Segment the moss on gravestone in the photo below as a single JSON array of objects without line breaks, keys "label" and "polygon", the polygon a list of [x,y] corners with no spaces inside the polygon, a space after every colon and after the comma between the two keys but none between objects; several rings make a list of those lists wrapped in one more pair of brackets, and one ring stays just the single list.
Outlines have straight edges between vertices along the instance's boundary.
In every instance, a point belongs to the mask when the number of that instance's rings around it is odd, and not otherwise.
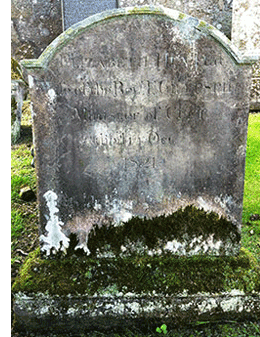
[{"label": "moss on gravestone", "polygon": [[13,292],[23,292],[27,293],[46,292],[59,295],[76,294],[85,294],[90,295],[101,294],[108,289],[125,293],[132,292],[139,294],[149,294],[153,292],[165,294],[179,294],[185,290],[190,294],[195,294],[199,292],[207,292],[214,293],[236,289],[249,293],[260,290],[260,268],[252,254],[242,248],[238,257],[209,257],[201,256],[183,257],[167,254],[152,257],[146,254],[140,255],[136,254],[125,258],[103,258],[97,259],[89,257],[81,257],[73,255],[65,257],[46,259],[42,258],[39,249],[29,254],[18,275],[13,286]]},{"label": "moss on gravestone", "polygon": [[[122,226],[103,226],[99,229],[98,225],[90,234],[88,241],[88,247],[92,253],[105,251],[107,246],[116,255],[120,254],[122,246],[132,244],[136,247],[136,243],[140,243],[144,247],[148,247],[148,249],[161,249],[168,241],[175,240],[183,242],[187,239],[189,243],[195,238],[201,238],[206,241],[214,232],[214,241],[230,241],[230,247],[240,244],[240,234],[232,222],[223,217],[219,217],[217,213],[211,212],[207,213],[203,209],[199,209],[191,205],[177,211],[167,216],[164,215],[155,217],[151,219],[134,217]],[[186,245],[187,254],[192,250],[191,245]]]},{"label": "moss on gravestone", "polygon": [[23,79],[22,74],[21,68],[18,62],[13,58],[11,58],[11,79],[14,80],[18,80]]}]

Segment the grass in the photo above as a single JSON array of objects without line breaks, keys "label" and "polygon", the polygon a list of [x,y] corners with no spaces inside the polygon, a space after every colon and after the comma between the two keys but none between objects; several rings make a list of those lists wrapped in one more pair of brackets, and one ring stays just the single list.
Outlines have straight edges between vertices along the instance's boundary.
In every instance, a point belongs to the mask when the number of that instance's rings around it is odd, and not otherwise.
[{"label": "grass", "polygon": [[243,219],[242,236],[242,246],[246,248],[253,253],[260,263],[260,220],[256,221],[250,221],[250,217],[254,214],[260,214],[260,114],[254,114],[250,114],[249,119],[248,136],[246,158],[245,183],[244,191],[243,214],[242,221]]},{"label": "grass", "polygon": [[[25,186],[29,186],[36,192],[36,178],[35,171],[31,166],[32,157],[30,151],[32,143],[31,122],[28,102],[25,103],[23,113],[21,139],[17,145],[12,146],[11,183],[12,191],[11,195],[12,209],[11,237],[12,241],[11,251],[12,255],[12,281],[16,276],[19,269],[28,254],[33,251],[39,246],[37,225],[38,219],[37,202],[25,202],[20,199],[19,194],[20,189]],[[250,251],[260,263],[260,220],[253,221],[252,215],[260,213],[260,114],[250,114],[249,120],[248,139],[246,162],[245,185],[243,212],[242,246]],[[168,329],[165,335],[170,337],[181,336],[193,337],[202,336],[249,336],[260,336],[260,322],[220,322],[216,323],[202,322],[197,322],[197,324],[189,327],[182,328]],[[135,331],[136,332],[127,331],[122,334],[111,333],[109,336],[114,337],[125,336],[134,337],[149,336],[153,337],[163,335],[154,330],[145,335],[141,332]],[[99,332],[93,332],[87,336],[100,337],[109,335]],[[14,337],[19,336],[14,333]]]},{"label": "grass", "polygon": [[38,229],[37,225],[38,219],[37,202],[26,202],[22,200],[19,195],[20,189],[28,185],[32,190],[36,191],[36,178],[35,169],[31,167],[32,156],[30,151],[32,144],[32,134],[29,105],[26,101],[23,108],[23,113],[21,131],[21,137],[18,144],[12,146],[11,155],[11,238],[11,255],[12,277],[12,281],[16,276],[20,266],[29,252],[37,248],[38,244]]}]

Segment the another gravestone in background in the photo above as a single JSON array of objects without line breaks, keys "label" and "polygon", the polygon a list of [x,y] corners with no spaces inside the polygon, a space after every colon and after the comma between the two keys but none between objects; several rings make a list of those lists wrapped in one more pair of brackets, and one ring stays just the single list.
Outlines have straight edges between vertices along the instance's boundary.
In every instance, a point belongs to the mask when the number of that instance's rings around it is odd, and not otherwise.
[{"label": "another gravestone in background", "polygon": [[232,16],[232,0],[172,0],[119,0],[119,7],[125,7],[139,5],[160,5],[177,10],[198,18],[207,22],[211,24],[217,28],[230,38],[231,34]]},{"label": "another gravestone in background", "polygon": [[[77,247],[89,253],[88,238],[94,226],[121,225],[134,217],[153,219],[161,215],[168,217],[179,209],[192,204],[207,211],[213,211],[229,220],[232,224],[226,237],[218,239],[216,233],[219,228],[212,228],[206,233],[200,228],[197,236],[184,231],[182,238],[172,237],[158,245],[174,254],[238,254],[242,209],[247,126],[249,103],[249,86],[251,73],[248,59],[240,59],[227,38],[212,26],[173,10],[145,6],[140,8],[124,9],[92,16],[64,33],[50,45],[38,60],[23,61],[23,66],[27,68],[32,102],[35,139],[42,250],[48,254],[60,250],[66,251],[70,243],[70,235],[75,234],[78,241]],[[132,246],[136,247],[136,243],[126,242],[125,250]]]},{"label": "another gravestone in background", "polygon": [[[241,50],[243,54],[248,55],[248,54],[255,55],[260,55],[260,4],[259,0],[233,0],[233,15],[232,38],[232,42]],[[253,71],[252,86],[251,95],[251,110],[260,110],[260,64],[259,62],[253,65]]]},{"label": "another gravestone in background", "polygon": [[21,121],[23,101],[28,93],[28,87],[22,77],[22,71],[18,63],[11,57],[11,140],[12,144],[16,143],[20,137],[21,125]]},{"label": "another gravestone in background", "polygon": [[111,9],[117,8],[117,0],[98,0],[100,1],[92,0],[62,0],[62,6],[63,26],[63,30],[65,30],[74,24],[90,16],[101,12],[106,10]]},{"label": "another gravestone in background", "polygon": [[21,80],[12,80],[11,83],[11,140],[12,144],[16,143],[20,137],[21,125],[22,108],[23,102],[25,89],[26,87],[25,83]]},{"label": "another gravestone in background", "polygon": [[17,61],[25,58],[37,58],[48,45],[62,32],[61,9],[61,0],[11,0],[11,14],[12,24],[11,28],[12,48],[12,55]]}]

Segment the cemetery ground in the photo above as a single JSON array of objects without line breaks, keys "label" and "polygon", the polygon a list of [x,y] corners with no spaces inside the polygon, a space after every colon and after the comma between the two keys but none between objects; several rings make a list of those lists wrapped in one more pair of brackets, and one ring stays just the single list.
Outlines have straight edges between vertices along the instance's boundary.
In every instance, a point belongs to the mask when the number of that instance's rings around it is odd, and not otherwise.
[{"label": "cemetery ground", "polygon": [[[12,224],[11,228],[12,244],[11,248],[12,284],[18,274],[20,269],[28,259],[35,255],[39,246],[38,233],[38,225],[37,204],[36,200],[26,201],[22,200],[19,194],[23,187],[28,187],[36,193],[36,179],[35,170],[31,165],[32,158],[31,154],[32,138],[31,118],[29,108],[29,101],[24,102],[23,111],[21,135],[18,144],[12,146],[12,175],[11,179],[12,195]],[[260,275],[260,176],[260,113],[251,113],[249,117],[249,123],[246,162],[245,185],[243,212],[242,241],[241,239],[243,253],[248,256],[254,266],[251,272]],[[196,322],[190,326],[182,327],[176,327],[167,331],[151,329],[145,333],[141,331],[110,332],[110,336],[157,336],[166,334],[166,336],[259,336],[260,330],[260,322],[250,321],[243,322],[229,321],[224,319],[220,322]],[[101,332],[92,332],[88,336],[108,336]],[[244,277],[244,282],[250,287],[250,280],[247,273]],[[18,337],[19,333],[13,333],[13,337]],[[158,322],[158,328],[162,323]]]}]

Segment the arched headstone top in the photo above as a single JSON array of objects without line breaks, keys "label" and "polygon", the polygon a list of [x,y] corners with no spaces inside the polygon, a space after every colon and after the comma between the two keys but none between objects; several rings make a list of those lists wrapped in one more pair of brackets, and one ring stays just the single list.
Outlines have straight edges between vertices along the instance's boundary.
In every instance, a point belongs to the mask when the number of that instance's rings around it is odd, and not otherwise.
[{"label": "arched headstone top", "polygon": [[[154,7],[156,6],[142,6],[138,7],[133,7],[110,10],[89,17],[73,25],[55,39],[45,50],[38,59],[24,60],[21,62],[24,67],[28,69],[33,68],[46,68],[51,61],[55,54],[76,37],[81,34],[97,25],[106,24],[107,21],[112,20],[119,20],[128,16],[155,16],[176,22],[181,26],[189,27],[195,31],[197,31],[206,36],[211,37],[216,40],[227,53],[239,64],[249,64],[256,61],[258,57],[253,55],[251,56],[243,57],[235,45],[234,46],[228,38],[216,28],[202,20],[197,19],[173,9],[166,8],[162,6]],[[196,34],[194,34],[194,38],[196,39]]]}]

